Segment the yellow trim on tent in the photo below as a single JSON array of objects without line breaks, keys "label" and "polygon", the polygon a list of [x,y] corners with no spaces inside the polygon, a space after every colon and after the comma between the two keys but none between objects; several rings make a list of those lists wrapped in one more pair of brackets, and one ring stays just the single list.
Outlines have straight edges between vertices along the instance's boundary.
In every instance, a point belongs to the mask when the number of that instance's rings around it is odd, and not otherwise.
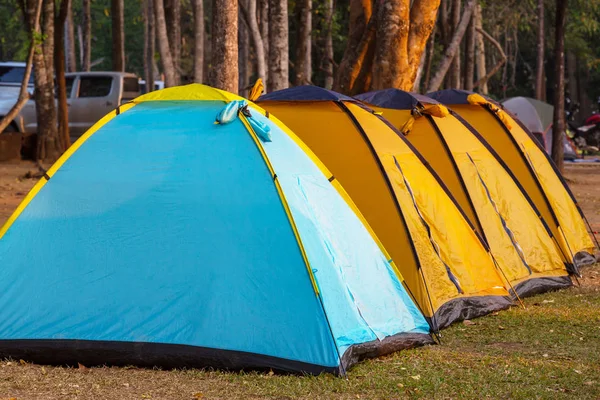
[{"label": "yellow trim on tent", "polygon": [[[48,181],[65,163],[87,140],[103,126],[111,120],[117,115],[117,110],[114,110],[102,118],[80,137],[73,145],[69,147],[55,163],[48,170],[45,175],[34,186],[19,205],[0,230],[0,239],[2,238],[15,221],[21,214],[28,205],[44,186]],[[128,110],[135,106],[134,102],[127,103],[119,107],[119,114]]]},{"label": "yellow trim on tent", "polygon": [[229,102],[237,100],[245,100],[244,98],[228,92],[205,85],[195,83],[182,86],[178,86],[150,92],[139,97],[134,100],[135,103],[139,103],[149,101],[222,101]]}]

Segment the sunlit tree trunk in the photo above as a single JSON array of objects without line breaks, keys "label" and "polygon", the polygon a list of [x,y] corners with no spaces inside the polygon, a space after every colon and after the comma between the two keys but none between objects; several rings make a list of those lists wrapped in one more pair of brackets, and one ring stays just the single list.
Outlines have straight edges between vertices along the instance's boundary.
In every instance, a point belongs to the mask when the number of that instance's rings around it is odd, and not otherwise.
[{"label": "sunlit tree trunk", "polygon": [[143,4],[144,26],[144,74],[147,92],[150,92],[154,90],[154,67],[155,41],[156,31],[154,19],[154,15],[153,0],[144,0]]},{"label": "sunlit tree trunk", "polygon": [[194,79],[195,83],[203,83],[204,73],[203,69],[204,65],[204,13],[203,0],[193,0],[194,10],[194,19],[195,23],[194,28]]},{"label": "sunlit tree trunk", "polygon": [[287,0],[269,0],[269,61],[268,65],[269,69],[268,86],[269,91],[273,91],[287,88],[289,85],[289,51],[288,10],[288,4]]},{"label": "sunlit tree trunk", "polygon": [[[474,15],[473,15],[475,23],[476,35],[475,34],[476,52],[476,75],[478,81],[482,79],[487,76],[486,65],[486,61],[485,44],[483,34],[479,32],[482,31],[482,13],[480,5],[476,5],[473,11]],[[486,81],[478,87],[478,91],[483,94],[488,94],[488,86]]]},{"label": "sunlit tree trunk", "polygon": [[465,41],[465,61],[463,71],[463,81],[464,89],[469,91],[473,90],[474,79],[475,65],[475,38],[476,34],[475,27],[475,20],[472,14],[471,21],[467,29]]},{"label": "sunlit tree trunk", "polygon": [[157,31],[157,39],[161,61],[165,78],[165,86],[168,87],[177,86],[179,82],[175,69],[169,43],[164,8],[164,4],[163,0],[154,0],[155,19]]},{"label": "sunlit tree trunk", "polygon": [[[258,18],[260,22],[259,24],[263,45],[264,52],[264,57],[265,67],[269,62],[269,0],[257,0],[258,4],[257,18]],[[267,68],[264,73],[268,74]],[[265,83],[266,86],[266,80]]]},{"label": "sunlit tree trunk", "polygon": [[252,46],[254,51],[256,64],[256,71],[258,78],[262,79],[264,85],[267,86],[267,77],[265,59],[265,49],[263,39],[257,19],[260,16],[257,13],[257,0],[245,0],[244,4],[240,3],[240,8],[247,24],[250,36],[252,40]]},{"label": "sunlit tree trunk", "polygon": [[212,43],[211,48],[212,56],[210,85],[234,93],[238,93],[238,49],[237,44],[238,34],[238,4],[237,0],[213,0],[212,9]]},{"label": "sunlit tree trunk", "polygon": [[333,61],[334,57],[332,34],[334,5],[333,0],[325,0],[325,13],[324,17],[326,25],[325,42],[323,69],[326,75],[325,80],[325,88],[332,89],[334,81]]},{"label": "sunlit tree trunk", "polygon": [[165,0],[165,17],[167,24],[167,31],[170,48],[177,82],[181,82],[181,74],[180,70],[181,58],[181,37],[182,39],[181,30],[181,4],[180,0]]},{"label": "sunlit tree trunk", "polygon": [[553,160],[562,174],[564,167],[564,159],[563,136],[565,133],[565,123],[564,90],[565,86],[564,73],[564,45],[565,27],[567,0],[556,0],[555,46],[555,77],[556,81],[555,88],[553,125],[552,156]]},{"label": "sunlit tree trunk", "polygon": [[238,0],[240,4],[240,9],[238,12],[238,80],[239,94],[243,97],[247,97],[247,88],[249,85],[250,75],[251,71],[249,65],[249,50],[250,46],[249,39],[249,31],[243,15],[242,8],[246,9],[247,0]]},{"label": "sunlit tree trunk", "polygon": [[[461,88],[461,60],[460,41],[458,46],[456,52],[453,58],[449,73],[450,85],[453,88]],[[461,19],[461,0],[452,0],[452,29],[453,35],[458,29]]]},{"label": "sunlit tree trunk", "polygon": [[65,30],[64,28],[67,21],[69,10],[71,7],[71,0],[61,0],[59,11],[55,19],[55,44],[54,61],[57,87],[58,109],[58,135],[61,149],[65,149],[70,146],[70,142],[68,116],[68,110],[65,74],[66,67],[65,58],[65,42],[64,38]]},{"label": "sunlit tree trunk", "polygon": [[90,71],[91,67],[91,0],[83,0],[83,42],[82,71]]}]

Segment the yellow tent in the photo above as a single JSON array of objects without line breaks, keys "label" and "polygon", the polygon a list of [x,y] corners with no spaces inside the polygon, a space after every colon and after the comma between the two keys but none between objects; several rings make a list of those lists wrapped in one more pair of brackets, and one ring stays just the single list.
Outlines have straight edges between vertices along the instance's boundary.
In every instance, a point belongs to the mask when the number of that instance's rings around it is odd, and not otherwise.
[{"label": "yellow tent", "polygon": [[444,104],[448,105],[478,131],[494,149],[511,170],[522,187],[528,194],[558,240],[563,252],[578,266],[595,263],[594,246],[584,222],[584,216],[574,197],[555,165],[533,136],[518,119],[504,110],[496,103],[480,95],[460,90],[444,90],[427,95]]},{"label": "yellow tent", "polygon": [[455,321],[478,316],[509,306],[512,302],[505,287],[508,283],[503,280],[485,243],[464,215],[444,186],[412,146],[383,119],[352,99],[324,89],[310,86],[303,86],[271,93],[260,98],[258,104],[287,125],[316,154],[332,173],[331,180],[338,180],[350,196],[390,254],[405,279],[405,283],[434,329],[440,329]]},{"label": "yellow tent", "polygon": [[483,235],[500,267],[520,296],[524,296],[568,286],[572,284],[555,239],[540,214],[514,180],[510,172],[483,138],[455,114],[431,98],[394,89],[363,94],[358,97],[379,111],[406,136],[440,176],[478,231]]}]

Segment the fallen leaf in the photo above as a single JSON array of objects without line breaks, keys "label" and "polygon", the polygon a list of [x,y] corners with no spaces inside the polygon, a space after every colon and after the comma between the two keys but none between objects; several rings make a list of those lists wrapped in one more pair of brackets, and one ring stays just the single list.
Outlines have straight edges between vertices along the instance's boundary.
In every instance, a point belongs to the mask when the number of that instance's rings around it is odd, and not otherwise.
[{"label": "fallen leaf", "polygon": [[123,386],[127,388],[129,388],[130,384],[128,383],[123,383]]},{"label": "fallen leaf", "polygon": [[582,372],[578,370],[575,370],[574,368],[574,372],[578,374],[582,374]]},{"label": "fallen leaf", "polygon": [[200,399],[204,397],[203,393],[199,392],[198,392],[194,394],[193,393],[193,398],[198,399]]},{"label": "fallen leaf", "polygon": [[41,373],[44,375],[48,374],[47,373],[46,369],[43,367],[41,369]]},{"label": "fallen leaf", "polygon": [[410,377],[413,379],[416,380],[420,380],[420,375],[415,375]]},{"label": "fallen leaf", "polygon": [[505,330],[505,327],[504,327],[500,325],[499,327],[498,325],[498,329],[501,330]]},{"label": "fallen leaf", "polygon": [[594,384],[596,382],[594,381],[587,381],[585,382],[584,383],[584,384],[590,386]]},{"label": "fallen leaf", "polygon": [[469,320],[464,320],[463,323],[464,325],[469,326],[475,325],[477,324]]},{"label": "fallen leaf", "polygon": [[396,385],[400,388],[403,388],[405,386],[401,383],[399,383]]},{"label": "fallen leaf", "polygon": [[78,369],[81,370],[87,370],[88,368],[82,364],[80,363],[78,363]]},{"label": "fallen leaf", "polygon": [[548,357],[548,354],[543,354],[542,356],[546,358]]},{"label": "fallen leaf", "polygon": [[21,365],[27,365],[27,362],[22,359],[20,359],[19,362]]},{"label": "fallen leaf", "polygon": [[554,300],[543,300],[542,303],[554,303]]}]

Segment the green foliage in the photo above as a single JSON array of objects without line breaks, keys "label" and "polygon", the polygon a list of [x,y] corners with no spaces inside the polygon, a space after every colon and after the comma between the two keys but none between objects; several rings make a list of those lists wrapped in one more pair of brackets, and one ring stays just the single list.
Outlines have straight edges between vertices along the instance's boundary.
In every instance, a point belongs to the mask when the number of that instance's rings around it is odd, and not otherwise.
[{"label": "green foliage", "polygon": [[28,52],[29,42],[27,32],[24,28],[23,16],[19,6],[17,0],[0,0],[0,61],[25,61]]}]

